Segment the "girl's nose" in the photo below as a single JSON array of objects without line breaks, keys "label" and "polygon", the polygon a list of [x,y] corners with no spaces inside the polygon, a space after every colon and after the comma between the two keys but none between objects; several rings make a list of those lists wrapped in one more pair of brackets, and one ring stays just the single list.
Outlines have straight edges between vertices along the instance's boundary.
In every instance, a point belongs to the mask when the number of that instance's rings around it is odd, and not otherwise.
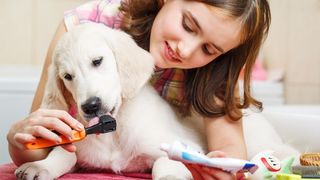
[{"label": "girl's nose", "polygon": [[185,59],[187,59],[191,57],[192,55],[196,50],[198,46],[198,45],[197,41],[193,40],[190,40],[186,41],[188,40],[183,41],[183,40],[179,42],[177,46],[177,52],[180,58]]}]

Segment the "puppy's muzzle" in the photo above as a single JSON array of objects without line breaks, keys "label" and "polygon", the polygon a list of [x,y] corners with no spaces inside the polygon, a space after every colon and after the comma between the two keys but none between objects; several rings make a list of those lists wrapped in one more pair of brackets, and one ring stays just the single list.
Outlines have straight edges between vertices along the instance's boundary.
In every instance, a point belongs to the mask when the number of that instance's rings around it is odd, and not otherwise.
[{"label": "puppy's muzzle", "polygon": [[86,100],[81,106],[82,109],[85,114],[91,116],[97,116],[99,111],[101,110],[102,102],[101,104],[101,99],[99,97],[93,96],[95,97],[92,97]]}]

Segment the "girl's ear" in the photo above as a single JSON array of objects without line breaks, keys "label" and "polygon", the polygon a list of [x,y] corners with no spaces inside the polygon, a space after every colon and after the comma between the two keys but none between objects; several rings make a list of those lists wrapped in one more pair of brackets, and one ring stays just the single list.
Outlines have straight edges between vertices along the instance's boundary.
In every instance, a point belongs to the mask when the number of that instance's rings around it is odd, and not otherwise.
[{"label": "girl's ear", "polygon": [[154,60],[150,53],[139,47],[129,35],[119,30],[114,30],[110,28],[106,27],[101,27],[104,28],[104,36],[107,43],[109,45],[115,56],[117,65],[118,71],[120,75],[120,79],[122,88],[122,98],[130,98],[136,95],[136,94],[148,81],[154,71]]}]

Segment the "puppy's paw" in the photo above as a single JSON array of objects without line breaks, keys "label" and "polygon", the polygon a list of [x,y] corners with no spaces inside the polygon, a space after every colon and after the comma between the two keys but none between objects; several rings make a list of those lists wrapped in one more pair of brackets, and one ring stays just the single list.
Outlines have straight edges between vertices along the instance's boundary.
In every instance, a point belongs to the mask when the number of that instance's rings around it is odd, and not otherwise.
[{"label": "puppy's paw", "polygon": [[180,162],[171,160],[166,157],[159,157],[155,162],[153,166],[152,173],[153,179],[158,180],[187,180],[192,179],[192,176],[188,169]]},{"label": "puppy's paw", "polygon": [[55,176],[53,172],[50,172],[50,169],[40,161],[34,161],[36,162],[32,162],[26,163],[22,165],[18,168],[16,170],[14,173],[18,180],[50,180],[57,179],[58,177],[56,174]]}]

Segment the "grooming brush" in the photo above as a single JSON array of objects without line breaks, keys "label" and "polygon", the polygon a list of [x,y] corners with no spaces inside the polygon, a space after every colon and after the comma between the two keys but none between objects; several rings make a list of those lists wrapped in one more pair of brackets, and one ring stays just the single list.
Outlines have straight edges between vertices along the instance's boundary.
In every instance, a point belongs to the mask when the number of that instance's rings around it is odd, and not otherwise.
[{"label": "grooming brush", "polygon": [[292,166],[291,169],[292,173],[301,175],[303,179],[304,178],[320,178],[320,166]]},{"label": "grooming brush", "polygon": [[104,115],[100,117],[99,118],[99,122],[96,124],[90,127],[85,128],[83,131],[80,131],[72,130],[72,137],[73,138],[69,139],[62,135],[58,136],[63,140],[59,143],[41,138],[37,138],[34,142],[32,142],[25,144],[25,147],[30,150],[37,149],[45,148],[59,145],[66,144],[79,141],[85,138],[87,136],[85,135],[93,134],[106,133],[111,132],[116,130],[116,120],[110,116],[108,115]]}]

